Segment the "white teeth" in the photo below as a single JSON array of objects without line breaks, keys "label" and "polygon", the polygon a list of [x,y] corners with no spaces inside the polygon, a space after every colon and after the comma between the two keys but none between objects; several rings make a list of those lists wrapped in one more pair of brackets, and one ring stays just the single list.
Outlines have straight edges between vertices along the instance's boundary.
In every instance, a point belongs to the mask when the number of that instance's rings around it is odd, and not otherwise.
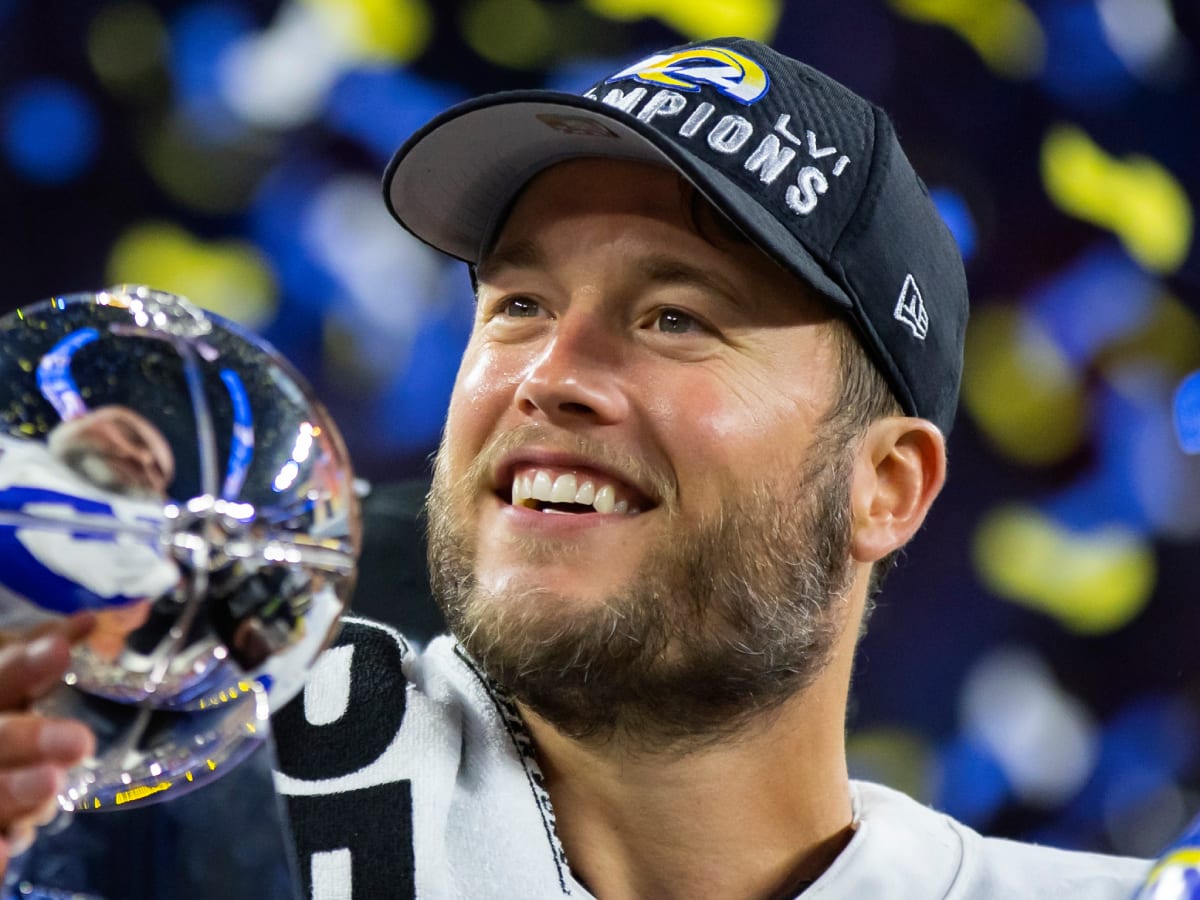
[{"label": "white teeth", "polygon": [[551,496],[551,502],[575,502],[577,489],[577,480],[574,474],[562,474],[554,481]]},{"label": "white teeth", "polygon": [[593,504],[594,508],[602,514],[613,513],[615,504],[615,492],[611,485],[604,485],[596,494]]},{"label": "white teeth", "polygon": [[[553,478],[547,471],[539,469],[514,477],[511,489],[511,500],[514,506],[538,508],[539,503],[573,503],[585,506],[591,506],[599,513],[605,514],[634,515],[641,511],[630,506],[627,500],[616,501],[615,488],[611,485],[605,485],[597,489],[595,483],[589,480],[580,484],[577,476],[571,473],[563,474]],[[544,507],[543,512],[563,512]]]},{"label": "white teeth", "polygon": [[585,505],[592,505],[594,500],[596,491],[595,486],[590,480],[579,487],[573,502]]},{"label": "white teeth", "polygon": [[527,476],[519,476],[514,478],[512,486],[512,504],[533,508],[535,504],[533,500],[533,496],[532,479]]}]

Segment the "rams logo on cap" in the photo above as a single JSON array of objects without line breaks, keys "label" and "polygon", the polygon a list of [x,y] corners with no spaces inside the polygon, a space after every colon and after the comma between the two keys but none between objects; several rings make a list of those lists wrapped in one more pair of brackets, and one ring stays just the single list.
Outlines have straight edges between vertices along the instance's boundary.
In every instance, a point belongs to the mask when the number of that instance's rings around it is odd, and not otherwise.
[{"label": "rams logo on cap", "polygon": [[607,83],[630,78],[646,83],[691,92],[698,91],[702,85],[707,85],[745,105],[754,103],[766,93],[769,87],[769,76],[759,64],[747,57],[734,51],[717,47],[698,47],[666,54],[657,54],[646,58],[607,79]]}]

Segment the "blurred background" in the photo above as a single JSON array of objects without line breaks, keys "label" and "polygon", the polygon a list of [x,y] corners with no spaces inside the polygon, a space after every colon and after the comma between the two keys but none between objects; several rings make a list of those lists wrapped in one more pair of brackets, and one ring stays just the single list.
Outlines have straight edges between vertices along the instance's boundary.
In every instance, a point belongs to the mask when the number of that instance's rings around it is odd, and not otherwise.
[{"label": "blurred background", "polygon": [[1194,231],[1200,192],[1200,2],[1184,0],[230,0],[184,2],[0,0],[0,196],[4,311],[46,297],[130,280],[182,294],[265,335],[308,376],[346,434],[358,473],[378,486],[425,476],[472,313],[467,272],[404,234],[383,210],[378,177],[396,146],[436,111],[475,93],[539,85],[581,90],[597,77],[669,44],[734,32],[763,40],[822,69],[886,108],[964,252],[973,300],[962,405],[952,440],[950,486],[885,591],[861,653],[851,722],[853,771],[898,786],[985,831],[1070,847],[1155,855],[1200,807],[1200,356],[1200,257]]}]

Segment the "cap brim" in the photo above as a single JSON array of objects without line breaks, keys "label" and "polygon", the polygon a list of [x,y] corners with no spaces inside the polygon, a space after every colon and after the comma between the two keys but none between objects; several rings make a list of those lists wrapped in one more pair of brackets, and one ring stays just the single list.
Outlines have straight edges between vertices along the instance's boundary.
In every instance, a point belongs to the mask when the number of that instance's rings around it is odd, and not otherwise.
[{"label": "cap brim", "polygon": [[851,309],[856,306],[847,292],[788,230],[721,172],[628,113],[583,96],[540,90],[493,94],[458,105],[432,120],[399,149],[385,171],[383,184],[386,206],[399,223],[422,241],[459,259],[475,264],[495,228],[499,226],[518,192],[540,171],[567,158],[594,157],[639,160],[661,164],[677,170],[766,253],[838,305]]}]

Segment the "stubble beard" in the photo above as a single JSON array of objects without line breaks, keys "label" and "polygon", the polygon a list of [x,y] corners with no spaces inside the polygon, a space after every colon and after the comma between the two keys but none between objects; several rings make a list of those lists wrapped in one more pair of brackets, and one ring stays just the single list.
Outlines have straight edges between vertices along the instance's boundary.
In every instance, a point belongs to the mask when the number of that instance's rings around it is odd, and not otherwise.
[{"label": "stubble beard", "polygon": [[127,474],[113,465],[109,455],[101,448],[79,442],[54,448],[56,458],[81,478],[93,485],[114,494],[136,500],[162,500],[163,493],[148,485],[134,480]]},{"label": "stubble beard", "polygon": [[[567,736],[594,744],[620,739],[629,751],[687,751],[734,734],[807,687],[824,669],[847,620],[845,599],[851,579],[849,493],[852,456],[845,440],[817,437],[806,456],[815,463],[783,480],[727,490],[724,506],[712,519],[686,528],[678,516],[646,550],[637,574],[602,602],[580,603],[532,582],[496,593],[482,588],[475,577],[476,533],[469,516],[477,489],[475,477],[451,478],[444,445],[439,453],[428,503],[430,572],[433,589],[453,634],[487,674],[516,699]],[[516,548],[532,560],[545,547]]]}]

